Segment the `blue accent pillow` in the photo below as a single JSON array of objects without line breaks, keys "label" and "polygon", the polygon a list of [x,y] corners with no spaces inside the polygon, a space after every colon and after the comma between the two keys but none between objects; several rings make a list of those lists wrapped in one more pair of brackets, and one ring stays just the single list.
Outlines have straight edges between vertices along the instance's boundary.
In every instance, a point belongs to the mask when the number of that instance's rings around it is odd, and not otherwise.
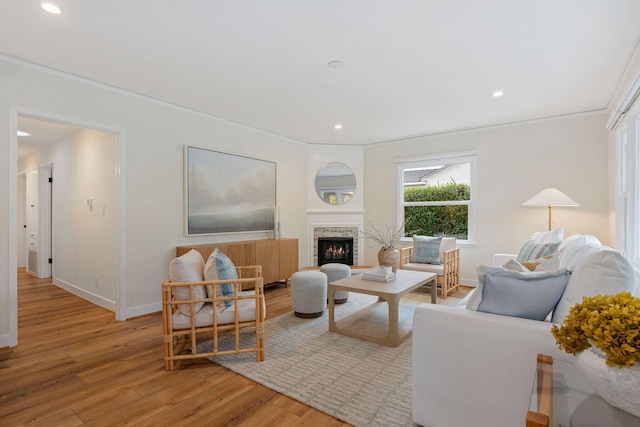
[{"label": "blue accent pillow", "polygon": [[543,321],[555,308],[563,294],[569,280],[571,272],[565,269],[540,272],[525,272],[509,270],[501,267],[491,267],[482,265],[477,268],[478,284],[467,304],[468,309],[497,314]]},{"label": "blue accent pillow", "polygon": [[411,262],[415,263],[432,264],[440,264],[440,248],[442,237],[413,236],[413,248]]},{"label": "blue accent pillow", "polygon": [[[237,272],[233,263],[223,252],[216,248],[209,257],[207,264],[215,264],[216,276],[218,277],[210,277],[214,280],[234,280],[238,279]],[[233,283],[228,283],[220,285],[222,296],[234,296],[234,287]],[[232,305],[232,301],[224,301],[225,308]]]}]

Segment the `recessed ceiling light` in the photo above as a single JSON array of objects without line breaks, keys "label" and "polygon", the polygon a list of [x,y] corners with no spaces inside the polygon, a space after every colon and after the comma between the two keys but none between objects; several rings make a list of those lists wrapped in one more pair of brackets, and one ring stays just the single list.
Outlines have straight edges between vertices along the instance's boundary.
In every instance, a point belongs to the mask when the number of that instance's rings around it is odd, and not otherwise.
[{"label": "recessed ceiling light", "polygon": [[42,3],[41,5],[43,9],[50,13],[55,14],[60,14],[63,12],[62,11],[59,7],[52,3]]},{"label": "recessed ceiling light", "polygon": [[336,124],[335,123],[334,128],[336,130],[341,130],[343,128],[342,124],[338,124],[340,123]]},{"label": "recessed ceiling light", "polygon": [[503,96],[504,92],[500,90],[496,90],[498,91],[493,92],[492,96],[496,98]]},{"label": "recessed ceiling light", "polygon": [[340,61],[334,60],[336,61],[330,61],[327,65],[328,68],[333,69],[343,68],[343,63]]},{"label": "recessed ceiling light", "polygon": [[17,132],[17,136],[22,137],[30,136],[31,135],[30,133],[18,130]]}]

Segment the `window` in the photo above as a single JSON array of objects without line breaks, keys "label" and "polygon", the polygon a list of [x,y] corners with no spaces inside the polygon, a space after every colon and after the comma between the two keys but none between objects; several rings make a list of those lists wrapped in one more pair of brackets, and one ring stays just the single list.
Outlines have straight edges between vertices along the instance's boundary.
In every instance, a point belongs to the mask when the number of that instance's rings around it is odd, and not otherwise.
[{"label": "window", "polygon": [[326,203],[334,205],[347,203],[353,196],[353,191],[348,192],[336,191],[319,191],[321,197]]},{"label": "window", "polygon": [[442,236],[455,237],[461,242],[473,243],[475,239],[474,226],[474,194],[475,156],[470,153],[438,157],[397,161],[397,174],[399,186],[398,216],[401,222],[405,221],[405,236],[410,237],[414,235]]},{"label": "window", "polygon": [[615,133],[616,155],[616,238],[618,247],[636,268],[640,268],[640,132],[640,103],[629,109],[616,128]]}]

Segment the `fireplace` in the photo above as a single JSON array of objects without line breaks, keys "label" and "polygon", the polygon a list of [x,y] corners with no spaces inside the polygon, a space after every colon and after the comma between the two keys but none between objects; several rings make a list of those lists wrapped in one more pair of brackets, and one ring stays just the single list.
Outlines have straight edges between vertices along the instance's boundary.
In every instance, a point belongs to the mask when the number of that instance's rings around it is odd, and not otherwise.
[{"label": "fireplace", "polygon": [[[312,239],[311,253],[313,257],[310,261],[310,265],[317,266],[321,266],[320,254],[324,252],[319,245],[319,240],[339,241],[342,242],[348,238],[350,242],[349,259],[343,263],[350,265],[357,265],[361,262],[359,250],[359,225],[355,224],[320,224],[316,225],[312,225],[311,231]],[[334,262],[339,262],[335,258],[329,261],[325,260],[321,263]]]},{"label": "fireplace", "polygon": [[354,253],[353,247],[354,243],[354,239],[351,237],[318,237],[318,266],[319,266],[329,263],[340,263],[348,265],[353,265]]}]

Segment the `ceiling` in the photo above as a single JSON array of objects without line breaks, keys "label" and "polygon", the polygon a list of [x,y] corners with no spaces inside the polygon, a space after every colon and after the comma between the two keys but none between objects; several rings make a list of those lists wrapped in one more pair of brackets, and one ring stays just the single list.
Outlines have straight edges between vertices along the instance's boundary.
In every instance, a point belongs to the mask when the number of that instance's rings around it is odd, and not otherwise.
[{"label": "ceiling", "polygon": [[18,158],[23,158],[40,149],[47,144],[63,139],[79,129],[77,127],[26,117],[18,117],[18,130],[29,133],[29,136],[18,136]]},{"label": "ceiling", "polygon": [[[364,145],[419,136],[606,109],[626,67],[640,41],[640,0],[538,0],[534,1],[492,0],[346,0],[259,0],[111,1],[58,0],[63,13],[55,16],[44,11],[37,0],[0,0],[0,53],[99,82],[306,143]],[[330,61],[341,61],[342,68],[327,67]],[[491,95],[497,89],[505,92],[499,99]],[[342,130],[333,129],[336,123],[342,124]]]}]

